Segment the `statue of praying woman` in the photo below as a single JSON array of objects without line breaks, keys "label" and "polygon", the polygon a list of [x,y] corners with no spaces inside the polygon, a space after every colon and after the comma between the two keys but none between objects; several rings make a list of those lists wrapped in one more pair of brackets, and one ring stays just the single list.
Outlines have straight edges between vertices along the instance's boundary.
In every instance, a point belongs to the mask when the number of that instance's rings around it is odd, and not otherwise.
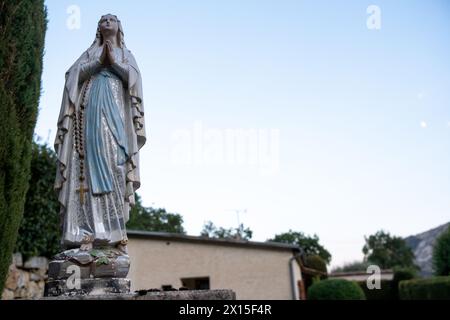
[{"label": "statue of praying woman", "polygon": [[121,24],[116,16],[108,14],[99,20],[95,41],[67,71],[62,104],[57,125],[57,132],[55,147],[58,159],[55,186],[58,196],[62,221],[62,244],[65,249],[80,252],[89,252],[97,248],[110,248],[126,253],[127,236],[125,225],[129,218],[130,207],[134,205],[135,191],[140,187],[139,164],[139,151],[145,143],[144,111],[141,74],[132,53],[127,49]]}]

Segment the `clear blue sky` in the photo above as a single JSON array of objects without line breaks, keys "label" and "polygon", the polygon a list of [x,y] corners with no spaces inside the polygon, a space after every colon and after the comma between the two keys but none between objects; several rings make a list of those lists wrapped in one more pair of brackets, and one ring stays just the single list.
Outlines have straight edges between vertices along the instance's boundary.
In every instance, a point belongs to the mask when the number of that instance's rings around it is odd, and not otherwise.
[{"label": "clear blue sky", "polygon": [[[401,237],[417,233],[450,221],[450,3],[444,0],[350,1],[293,0],[161,1],[75,1],[47,0],[49,20],[44,63],[43,90],[36,133],[52,144],[61,101],[65,72],[75,60],[94,40],[97,21],[103,13],[117,14],[124,25],[126,43],[137,59],[143,77],[148,141],[141,154],[142,187],[139,192],[146,206],[155,205],[183,215],[188,233],[197,235],[207,219],[223,227],[236,227],[237,219],[233,209],[248,210],[240,215],[240,220],[254,231],[254,240],[261,241],[291,229],[317,235],[333,255],[332,266],[361,259],[364,236],[383,229]],[[228,133],[251,132],[260,132],[258,143],[243,146],[222,144]],[[381,30],[367,29],[367,7],[373,4],[381,8]],[[81,28],[72,30],[67,27],[69,5],[77,5],[81,11]],[[232,163],[234,149],[228,146],[237,147],[241,163]],[[200,156],[211,151],[217,157],[210,161]],[[255,145],[260,152],[254,156]]]}]

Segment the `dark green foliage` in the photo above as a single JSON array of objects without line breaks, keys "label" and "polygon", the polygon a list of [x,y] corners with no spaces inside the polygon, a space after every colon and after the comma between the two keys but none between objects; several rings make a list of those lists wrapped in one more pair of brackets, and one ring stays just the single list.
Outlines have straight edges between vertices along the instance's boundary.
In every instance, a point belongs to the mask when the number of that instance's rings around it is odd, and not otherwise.
[{"label": "dark green foliage", "polygon": [[20,228],[15,251],[23,254],[24,258],[35,256],[45,256],[50,258],[60,250],[60,236],[61,232],[60,227],[59,205],[56,194],[53,188],[55,178],[56,166],[56,154],[48,146],[33,143],[32,151],[31,172],[31,176],[25,204],[24,216]]},{"label": "dark green foliage", "polygon": [[444,233],[440,235],[436,241],[435,245],[433,249],[433,266],[434,272],[436,276],[446,276],[450,275],[450,227]]},{"label": "dark green foliage", "polygon": [[370,290],[367,286],[367,282],[366,281],[362,282],[358,282],[358,283],[364,292],[365,296],[367,300],[394,300],[398,299],[396,294],[393,290],[392,281],[390,280],[381,280],[380,283],[381,288],[379,289],[374,289]]},{"label": "dark green foliage", "polygon": [[413,268],[395,268],[394,273],[393,280],[381,280],[381,289],[376,289],[368,290],[366,282],[361,282],[359,283],[365,294],[367,300],[398,300],[399,298],[398,288],[401,281],[413,279],[417,276],[417,271]]},{"label": "dark green foliage", "polygon": [[316,255],[312,255],[310,256],[306,256],[304,260],[306,267],[311,268],[324,273],[327,273],[327,265],[326,263],[320,256]]},{"label": "dark green foliage", "polygon": [[183,220],[182,216],[178,214],[168,213],[165,209],[157,208],[159,209],[143,207],[140,198],[136,193],[136,204],[130,211],[130,219],[127,224],[127,229],[132,230],[165,232],[174,233],[185,233],[183,226]]},{"label": "dark green foliage", "polygon": [[308,288],[307,295],[307,300],[365,300],[365,296],[363,291],[359,285],[355,282],[350,281],[341,279],[328,279],[324,280],[315,282],[312,286]]},{"label": "dark green foliage", "polygon": [[216,238],[226,239],[230,239],[251,240],[253,232],[250,228],[244,228],[244,226],[242,223],[238,228],[234,228],[226,229],[222,227],[218,228],[210,221],[205,224],[201,232],[201,236],[205,237]]},{"label": "dark green foliage", "polygon": [[273,239],[268,240],[268,241],[285,243],[297,245],[304,250],[305,255],[319,255],[328,265],[331,260],[331,254],[319,243],[319,239],[317,235],[312,236],[308,236],[300,232],[295,232],[291,230],[289,232],[276,235]]},{"label": "dark green foliage", "polygon": [[411,249],[402,238],[390,235],[390,234],[383,231],[379,231],[375,234],[365,238],[366,243],[363,248],[363,252],[367,261],[371,264],[374,264],[378,266],[382,269],[388,269],[396,267],[414,267],[414,254]]},{"label": "dark green foliage", "polygon": [[391,283],[392,291],[392,295],[393,295],[395,299],[399,299],[399,285],[401,281],[415,279],[417,276],[417,269],[413,268],[395,268],[394,271],[394,275],[393,279]]},{"label": "dark green foliage", "polygon": [[393,281],[398,283],[401,281],[405,280],[409,280],[413,279],[417,277],[418,273],[416,268],[394,268],[394,272]]},{"label": "dark green foliage", "polygon": [[420,279],[401,281],[399,285],[399,295],[401,300],[450,300],[450,277],[448,276],[446,277],[438,277],[427,279]]},{"label": "dark green foliage", "polygon": [[41,85],[42,62],[46,27],[46,13],[43,0],[24,0],[20,1],[0,0],[0,165],[0,291],[1,293],[16,240],[18,231],[22,217],[29,176],[30,166],[32,137],[37,117]]},{"label": "dark green foliage", "polygon": [[332,273],[354,272],[366,272],[368,267],[370,263],[363,261],[353,261],[355,262],[348,263],[343,265],[332,270]]}]

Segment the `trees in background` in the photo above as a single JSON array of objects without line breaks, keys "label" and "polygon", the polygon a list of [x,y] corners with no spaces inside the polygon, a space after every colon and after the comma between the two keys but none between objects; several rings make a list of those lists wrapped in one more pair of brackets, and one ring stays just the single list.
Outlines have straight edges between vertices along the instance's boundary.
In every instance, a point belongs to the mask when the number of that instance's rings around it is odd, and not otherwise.
[{"label": "trees in background", "polygon": [[0,136],[0,280],[0,293],[3,288],[22,217],[28,184],[30,168],[32,138],[37,116],[41,85],[42,65],[46,27],[46,11],[44,5],[44,0],[32,0],[12,1],[0,0]]},{"label": "trees in background", "polygon": [[331,271],[332,273],[347,272],[366,272],[370,264],[366,261],[354,261],[352,262],[343,264],[342,266],[336,267]]},{"label": "trees in background", "polygon": [[433,266],[434,272],[436,276],[450,276],[450,226],[444,233],[440,235],[436,241],[435,245],[433,249]]},{"label": "trees in background", "polygon": [[238,228],[231,228],[227,229],[222,227],[216,227],[213,222],[209,221],[204,224],[204,225],[200,235],[204,237],[214,238],[229,239],[249,240],[252,238],[253,232],[250,228],[245,228],[242,223]]},{"label": "trees in background", "polygon": [[378,231],[378,232],[365,238],[365,244],[363,248],[363,252],[365,256],[365,261],[377,265],[382,269],[391,269],[395,267],[402,267],[407,268],[416,267],[414,264],[414,254],[411,248],[406,244],[405,240],[400,237],[390,235],[388,232],[382,231]]},{"label": "trees in background", "polygon": [[289,229],[289,232],[284,233],[276,235],[273,239],[267,241],[278,242],[297,245],[302,248],[306,256],[311,256],[316,255],[320,257],[328,264],[330,263],[332,257],[329,251],[324,248],[320,243],[318,235],[308,236],[301,232],[295,232]]},{"label": "trees in background", "polygon": [[136,204],[130,211],[130,219],[126,226],[128,230],[153,231],[175,233],[179,233],[184,234],[185,232],[183,225],[183,218],[180,214],[172,213],[168,213],[164,208],[159,208],[143,207],[140,196],[136,194]]},{"label": "trees in background", "polygon": [[35,256],[44,256],[50,258],[60,250],[60,240],[61,232],[60,228],[59,203],[53,188],[56,170],[56,153],[45,144],[32,143],[32,155],[30,181],[30,186],[26,195],[25,209],[16,244],[15,252],[21,252],[25,258]]}]

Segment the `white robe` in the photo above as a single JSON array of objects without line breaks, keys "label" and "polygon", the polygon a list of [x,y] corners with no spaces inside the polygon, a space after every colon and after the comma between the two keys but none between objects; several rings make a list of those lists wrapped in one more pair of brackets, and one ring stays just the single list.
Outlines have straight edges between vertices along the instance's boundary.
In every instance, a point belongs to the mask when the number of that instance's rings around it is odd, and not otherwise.
[{"label": "white robe", "polygon": [[89,98],[89,79],[93,79],[99,70],[88,67],[95,64],[101,54],[102,48],[93,46],[83,54],[67,72],[62,104],[58,122],[58,130],[55,142],[55,148],[58,158],[57,172],[55,186],[61,207],[61,214],[63,231],[62,242],[65,248],[77,247],[90,238],[94,241],[94,245],[114,245],[127,239],[125,225],[129,218],[130,206],[134,205],[134,193],[140,187],[139,166],[139,150],[144,144],[146,139],[145,135],[144,114],[141,75],[133,56],[129,50],[118,48],[114,49],[115,61],[119,61],[126,72],[110,79],[110,86],[124,124],[130,156],[124,165],[117,165],[117,144],[103,117],[102,134],[105,142],[104,149],[104,154],[113,177],[113,192],[101,195],[92,194],[89,184],[89,168],[86,160],[84,161],[85,173],[84,186],[89,189],[85,195],[84,204],[80,200],[80,160],[74,144],[75,126],[75,117],[84,101]]}]

